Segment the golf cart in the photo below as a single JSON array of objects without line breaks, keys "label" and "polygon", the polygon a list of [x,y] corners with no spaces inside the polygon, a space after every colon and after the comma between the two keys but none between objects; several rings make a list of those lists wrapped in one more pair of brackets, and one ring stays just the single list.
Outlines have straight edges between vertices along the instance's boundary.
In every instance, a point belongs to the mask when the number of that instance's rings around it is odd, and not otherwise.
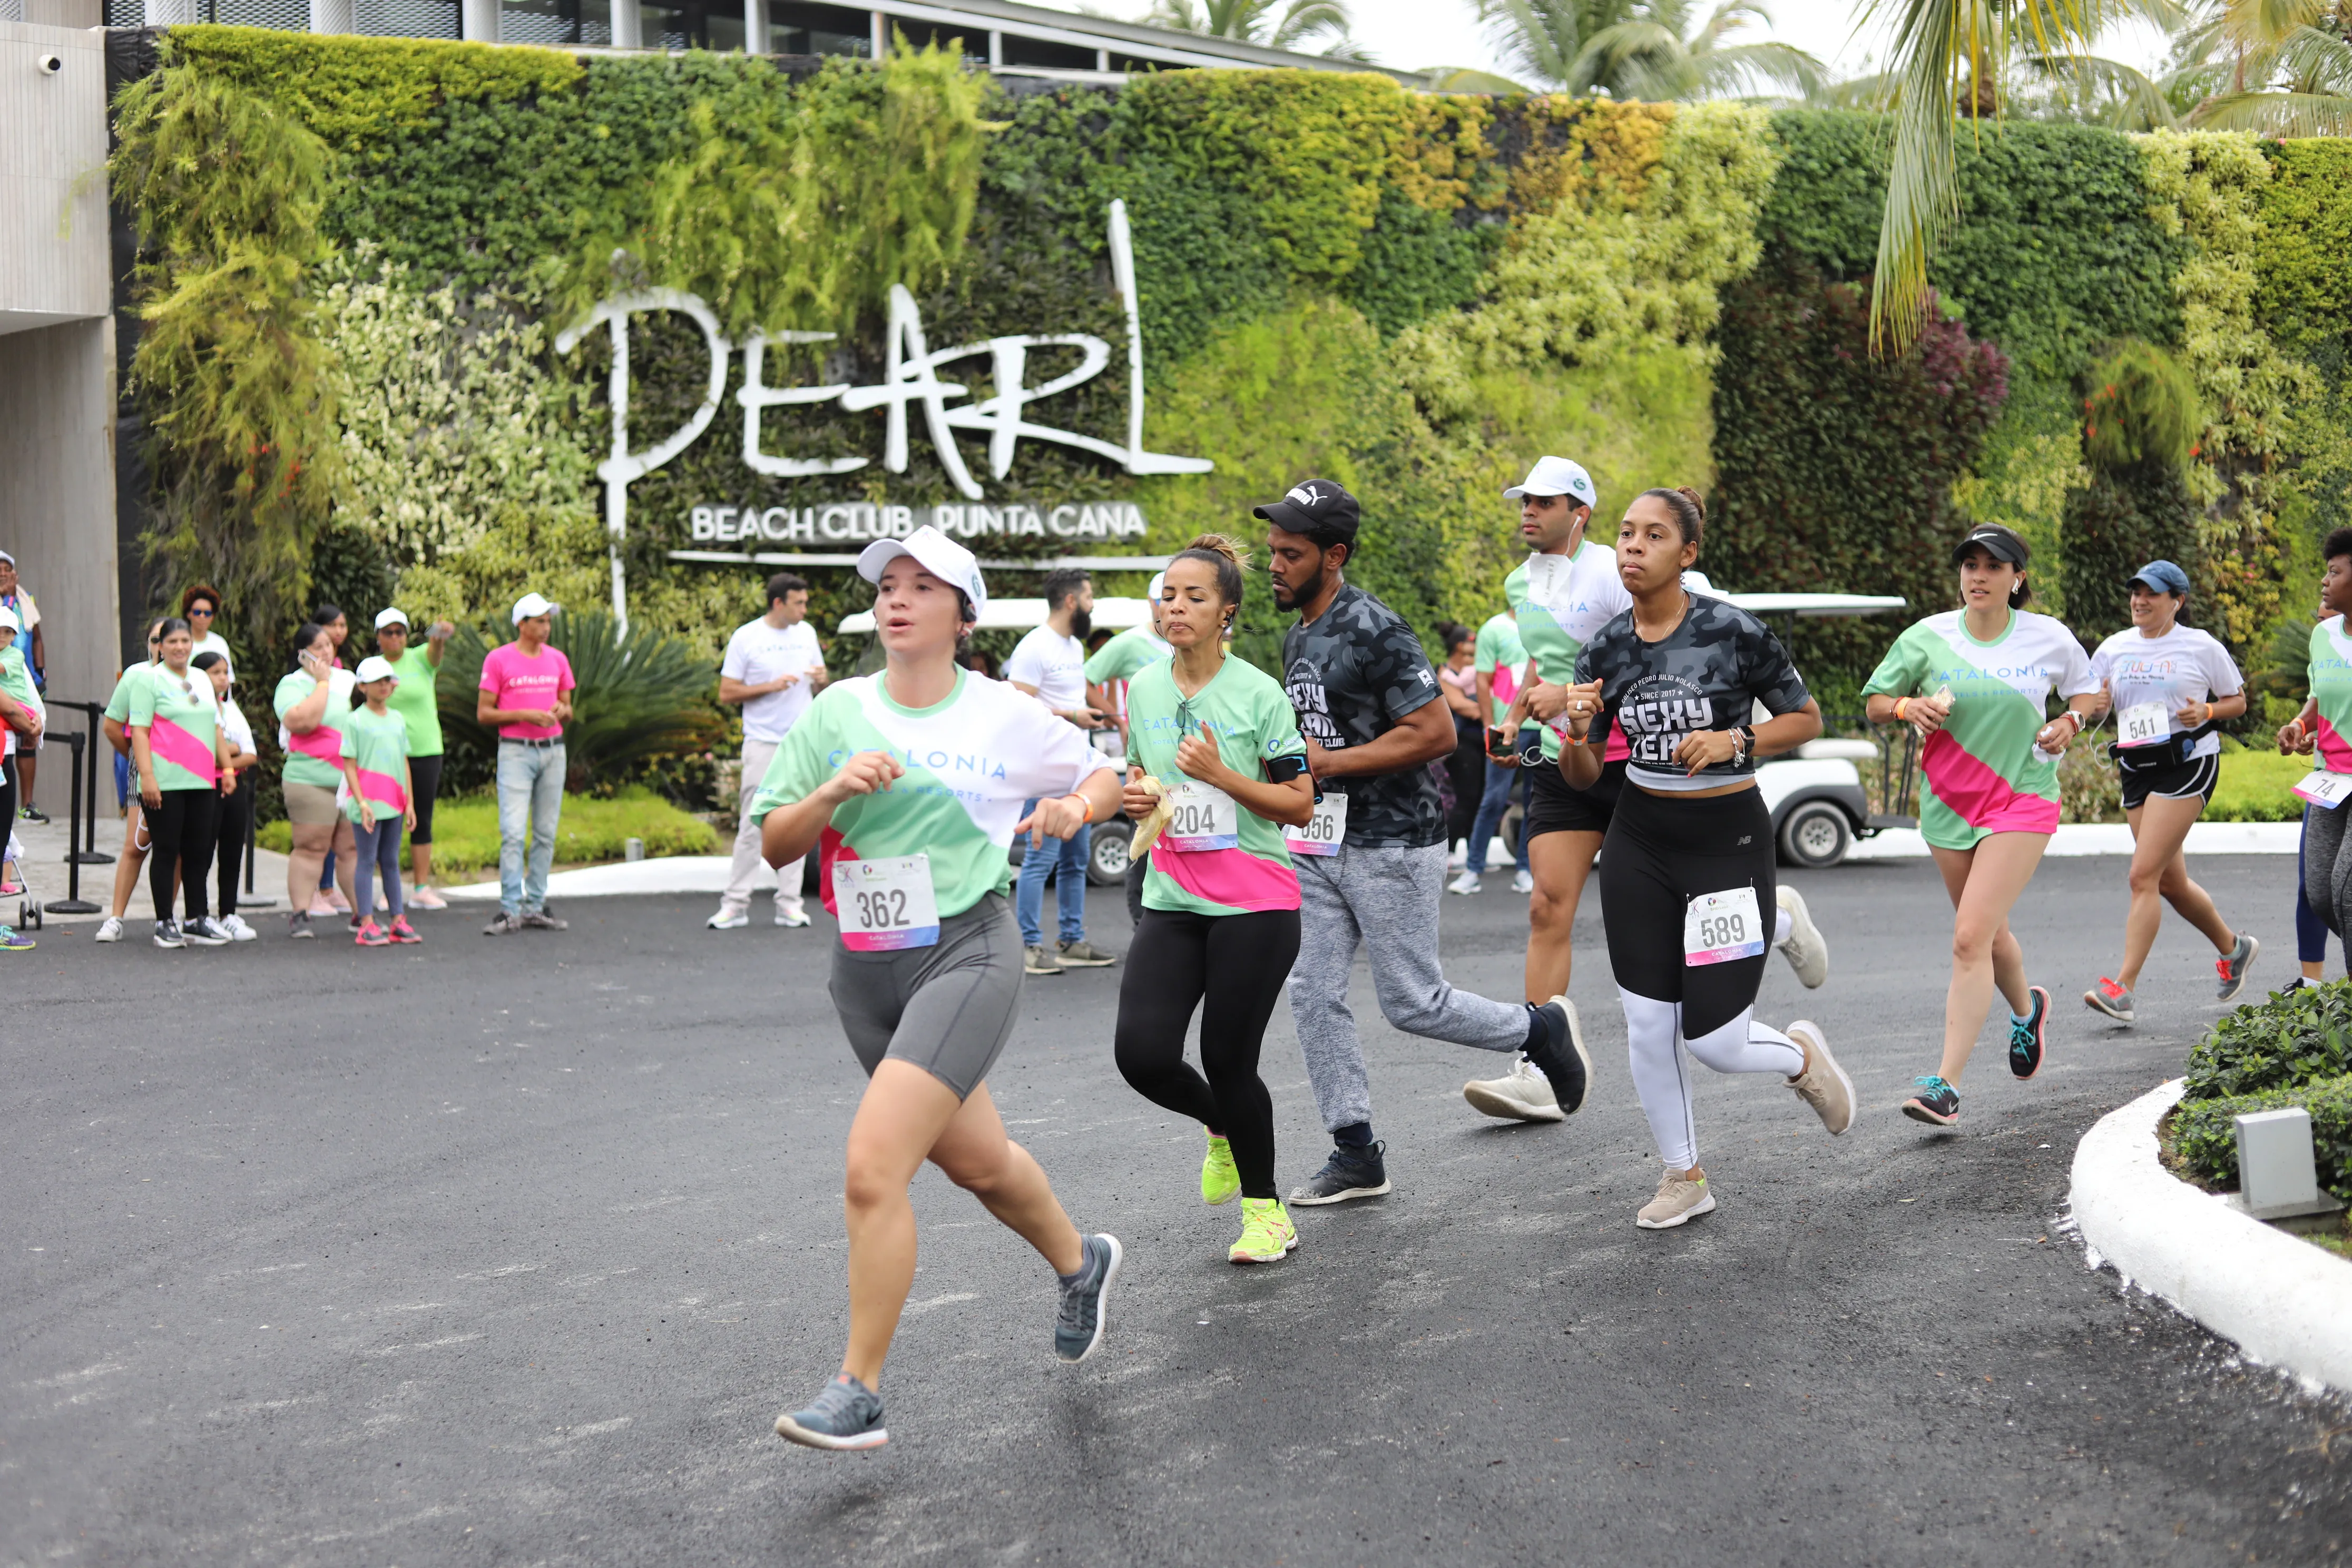
[{"label": "golf cart", "polygon": [[[1094,826],[1089,844],[1087,880],[1096,886],[1123,886],[1129,863],[1128,848],[1134,825],[1122,815]],[[1048,609],[1043,597],[990,599],[977,624],[978,629],[1028,631],[1045,623]],[[1150,624],[1149,602],[1142,598],[1097,597],[1092,613],[1093,626],[1116,632]],[[872,634],[876,625],[871,610],[856,612],[843,618],[836,630],[843,636]],[[1123,763],[1124,757],[1116,728],[1095,732],[1097,746]],[[859,661],[858,673],[866,673],[881,665],[880,647],[877,641]],[[1010,855],[1017,865],[1025,847],[1025,839],[1017,837]]]}]

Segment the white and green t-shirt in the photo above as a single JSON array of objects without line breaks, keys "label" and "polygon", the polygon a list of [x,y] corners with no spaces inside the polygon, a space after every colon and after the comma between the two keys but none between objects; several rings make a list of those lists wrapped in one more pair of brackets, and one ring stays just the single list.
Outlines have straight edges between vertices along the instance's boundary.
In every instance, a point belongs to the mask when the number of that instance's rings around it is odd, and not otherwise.
[{"label": "white and green t-shirt", "polygon": [[1132,679],[1136,672],[1151,663],[1169,658],[1171,647],[1158,637],[1149,626],[1138,626],[1118,633],[1085,661],[1084,672],[1087,681],[1099,686]]},{"label": "white and green t-shirt", "polygon": [[[1506,577],[1505,592],[1522,645],[1543,682],[1569,684],[1584,645],[1620,613],[1630,608],[1633,601],[1620,576],[1614,550],[1587,538],[1573,555],[1533,554]],[[1625,742],[1612,725],[1603,760],[1618,761],[1628,755]],[[1546,724],[1542,739],[1543,757],[1556,760],[1559,753],[1560,731]]]},{"label": "white and green t-shirt", "polygon": [[158,665],[152,662],[131,665],[121,673],[104,710],[104,717],[114,720],[119,724],[128,724],[131,700],[139,686]]},{"label": "white and green t-shirt", "polygon": [[[46,707],[34,683],[22,649],[13,645],[0,651],[0,688],[46,723]],[[17,749],[17,736],[13,727],[0,723],[0,755],[13,754]],[[0,835],[5,835],[7,825],[0,824]]]},{"label": "white and green t-shirt", "polygon": [[1175,761],[1182,739],[1205,729],[1213,736],[1224,763],[1246,777],[1266,780],[1268,760],[1305,756],[1305,742],[1284,686],[1243,659],[1228,656],[1210,681],[1188,700],[1177,687],[1172,662],[1163,659],[1137,672],[1129,686],[1130,760],[1169,786],[1187,788],[1195,825],[1210,831],[1189,838],[1163,835],[1150,851],[1142,900],[1146,908],[1217,916],[1300,908],[1298,886],[1280,826],[1254,814],[1227,796],[1188,779]]},{"label": "white and green t-shirt", "polygon": [[826,910],[835,911],[833,868],[836,860],[894,858],[926,854],[938,914],[944,919],[964,911],[1013,881],[1008,848],[1026,801],[1070,794],[1095,772],[1115,764],[1090,746],[1084,733],[1012,685],[959,672],[953,692],[941,702],[921,710],[905,708],[888,697],[885,672],[838,681],[826,688],[780,743],[751,806],[754,817],[810,795],[859,752],[886,751],[908,771],[887,790],[854,798],[836,808],[821,841],[822,884]]},{"label": "white and green t-shirt", "polygon": [[2317,730],[2315,755],[2325,772],[2352,773],[2352,638],[2347,636],[2344,616],[2330,616],[2314,627],[2309,639],[2308,679],[2310,694],[2317,708]]},{"label": "white and green t-shirt", "polygon": [[409,737],[405,716],[389,710],[380,716],[364,705],[349,712],[342,726],[349,757],[358,773],[369,821],[402,817],[409,804],[405,785]]},{"label": "white and green t-shirt", "polygon": [[167,667],[158,666],[148,670],[148,678],[132,689],[125,726],[147,731],[158,789],[164,791],[210,788],[216,783],[217,700],[208,676],[195,669],[175,676]]},{"label": "white and green t-shirt", "polygon": [[341,732],[352,712],[350,700],[356,679],[351,671],[336,668],[330,672],[329,692],[321,725],[308,734],[296,736],[284,724],[285,714],[310,696],[319,683],[302,669],[288,673],[275,689],[273,707],[280,721],[278,742],[286,756],[282,781],[332,789],[344,781],[340,760],[346,752]]},{"label": "white and green t-shirt", "polygon": [[2042,615],[2011,609],[2005,631],[1990,641],[1979,641],[1967,631],[1963,611],[1958,609],[1926,617],[1904,631],[1864,687],[1864,695],[1933,696],[1948,686],[1955,702],[1943,728],[1922,748],[1921,765],[1927,780],[1920,816],[1922,836],[1933,846],[1965,850],[1993,832],[2054,833],[2060,815],[2056,759],[2036,747],[2035,736],[2049,721],[2049,697],[2068,699],[2099,689],[2081,645],[2059,621]]},{"label": "white and green t-shirt", "polygon": [[1477,673],[1490,676],[1491,713],[1486,722],[1500,726],[1517,692],[1528,658],[1520,638],[1515,616],[1507,611],[1490,616],[1479,628],[1474,643],[1474,668]]},{"label": "white and green t-shirt", "polygon": [[[2151,744],[2184,729],[2177,716],[2189,704],[2237,695],[2243,688],[2242,676],[2224,647],[2206,631],[2176,625],[2161,637],[2149,637],[2133,626],[2105,638],[2090,658],[2093,677],[2107,688],[2126,758],[2135,749],[2125,729],[2126,716],[2139,713],[2151,721],[2161,717],[2163,729],[2155,731]],[[2218,755],[2220,734],[2209,732],[2189,744],[2189,758]]]}]

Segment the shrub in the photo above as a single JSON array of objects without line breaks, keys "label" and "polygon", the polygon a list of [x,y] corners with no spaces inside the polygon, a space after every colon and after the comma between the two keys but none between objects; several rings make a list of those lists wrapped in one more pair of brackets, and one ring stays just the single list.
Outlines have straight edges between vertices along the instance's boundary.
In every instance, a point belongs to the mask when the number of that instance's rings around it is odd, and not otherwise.
[{"label": "shrub", "polygon": [[2239,1179],[2234,1120],[2237,1116],[2300,1106],[2311,1114],[2315,1168],[2321,1188],[2341,1199],[2352,1202],[2352,1076],[2341,1076],[2287,1089],[2217,1100],[2181,1103],[2167,1120],[2175,1168],[2191,1179],[2213,1187],[2234,1188]]},{"label": "shrub", "polygon": [[[624,858],[627,838],[640,838],[649,858],[717,853],[723,847],[715,828],[642,787],[631,786],[607,800],[568,795],[562,806],[555,849],[558,863],[575,864],[614,861]],[[435,865],[441,873],[461,873],[496,868],[500,847],[495,796],[478,795],[441,800],[436,810]],[[284,853],[291,837],[288,825],[281,821],[265,825],[257,837],[261,847]]]},{"label": "shrub", "polygon": [[2300,1086],[2352,1073],[2352,980],[2275,994],[2258,1004],[2242,1006],[2221,1019],[2209,1037],[2191,1051],[2185,1073],[2184,1101],[2210,1100]]}]

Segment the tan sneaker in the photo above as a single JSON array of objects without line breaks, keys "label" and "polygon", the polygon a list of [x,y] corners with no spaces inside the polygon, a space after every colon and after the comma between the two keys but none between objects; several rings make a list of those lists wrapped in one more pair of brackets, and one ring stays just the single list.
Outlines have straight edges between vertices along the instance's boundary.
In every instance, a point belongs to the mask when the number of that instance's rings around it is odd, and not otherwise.
[{"label": "tan sneaker", "polygon": [[1695,1176],[1684,1176],[1668,1168],[1663,1172],[1656,1196],[1637,1213],[1636,1223],[1641,1228],[1660,1229],[1679,1226],[1692,1217],[1713,1211],[1717,1205],[1703,1171]]},{"label": "tan sneaker", "polygon": [[1515,1058],[1510,1069],[1497,1079],[1465,1082],[1463,1092],[1467,1104],[1491,1117],[1526,1121],[1559,1121],[1566,1119],[1549,1079],[1522,1055]]},{"label": "tan sneaker", "polygon": [[1832,1136],[1840,1135],[1851,1126],[1854,1112],[1854,1091],[1850,1079],[1831,1054],[1819,1026],[1801,1019],[1790,1025],[1786,1033],[1804,1050],[1805,1065],[1800,1075],[1786,1081],[1798,1096],[1814,1110]]}]

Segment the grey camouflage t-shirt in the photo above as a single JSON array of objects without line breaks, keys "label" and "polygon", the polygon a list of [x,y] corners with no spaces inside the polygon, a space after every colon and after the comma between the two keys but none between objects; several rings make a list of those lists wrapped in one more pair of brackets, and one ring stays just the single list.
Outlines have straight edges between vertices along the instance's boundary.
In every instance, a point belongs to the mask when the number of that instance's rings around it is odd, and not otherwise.
[{"label": "grey camouflage t-shirt", "polygon": [[[1395,727],[1398,721],[1440,697],[1435,676],[1420,640],[1404,622],[1377,598],[1351,585],[1343,585],[1325,613],[1313,623],[1293,625],[1284,636],[1284,681],[1303,736],[1331,752],[1370,742]],[[1402,773],[1338,781],[1331,791],[1349,797],[1344,843],[1358,847],[1423,847],[1444,843],[1444,825],[1436,784],[1426,766],[1418,764]]]},{"label": "grey camouflage t-shirt", "polygon": [[1656,789],[1685,790],[1718,787],[1753,774],[1754,760],[1717,764],[1692,777],[1672,760],[1685,736],[1698,731],[1725,731],[1748,722],[1757,700],[1775,716],[1801,710],[1810,699],[1802,681],[1778,638],[1757,617],[1720,598],[1691,593],[1689,609],[1676,628],[1655,643],[1643,642],[1635,632],[1632,611],[1621,612],[1580,650],[1572,679],[1580,683],[1601,679],[1603,710],[1624,732],[1629,747],[1628,777]]}]

